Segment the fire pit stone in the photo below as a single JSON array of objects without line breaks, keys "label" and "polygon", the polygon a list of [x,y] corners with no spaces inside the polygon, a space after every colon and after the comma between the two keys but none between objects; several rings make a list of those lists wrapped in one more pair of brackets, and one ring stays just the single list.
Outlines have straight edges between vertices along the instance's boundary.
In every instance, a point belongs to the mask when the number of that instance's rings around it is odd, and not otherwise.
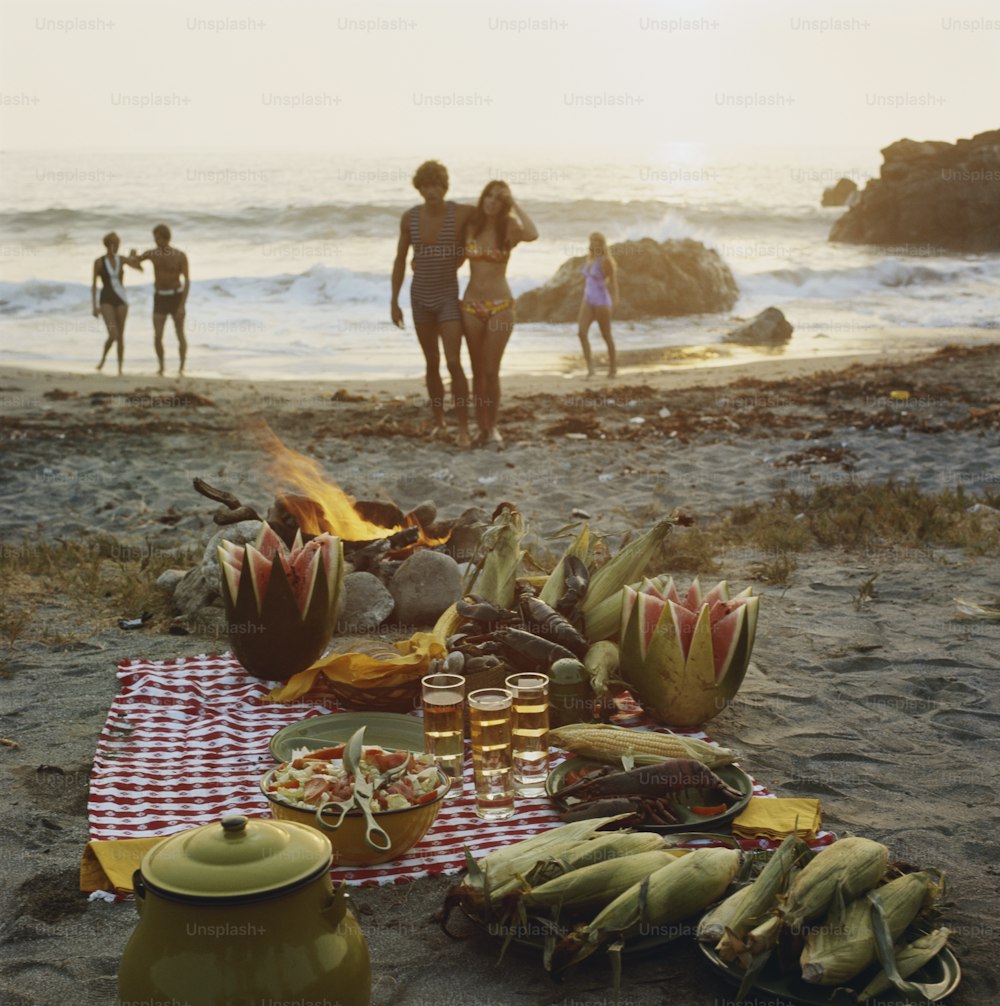
[{"label": "fire pit stone", "polygon": [[189,620],[197,620],[198,615],[205,607],[215,604],[221,605],[219,558],[216,550],[223,539],[240,545],[255,542],[261,529],[261,521],[249,520],[223,527],[211,539],[206,547],[199,565],[185,574],[176,584],[173,595],[174,607],[177,613]]},{"label": "fire pit stone", "polygon": [[431,625],[453,603],[462,597],[461,572],[455,560],[442,552],[425,549],[416,552],[402,563],[390,581],[389,589],[395,601],[395,620],[402,625]]},{"label": "fire pit stone", "polygon": [[392,614],[395,604],[392,594],[386,588],[378,577],[369,572],[353,572],[346,575],[343,582],[342,606],[337,625],[337,633],[350,635],[363,634],[376,628]]}]

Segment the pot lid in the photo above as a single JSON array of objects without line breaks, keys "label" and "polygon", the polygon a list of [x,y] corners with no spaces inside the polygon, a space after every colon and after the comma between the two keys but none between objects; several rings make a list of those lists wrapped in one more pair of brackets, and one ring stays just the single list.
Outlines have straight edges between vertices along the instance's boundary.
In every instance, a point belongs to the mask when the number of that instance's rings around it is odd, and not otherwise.
[{"label": "pot lid", "polygon": [[330,842],[318,831],[296,822],[254,819],[232,814],[219,821],[170,836],[147,853],[141,864],[142,877],[148,885],[168,895],[198,899],[243,898],[275,893],[282,889],[296,886],[328,870],[332,859]]}]

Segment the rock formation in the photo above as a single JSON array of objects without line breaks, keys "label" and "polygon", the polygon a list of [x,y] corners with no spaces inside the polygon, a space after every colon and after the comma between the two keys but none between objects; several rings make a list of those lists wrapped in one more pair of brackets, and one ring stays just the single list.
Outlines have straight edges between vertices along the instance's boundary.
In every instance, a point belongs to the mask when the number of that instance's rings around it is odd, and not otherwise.
[{"label": "rock formation", "polygon": [[836,207],[850,205],[854,202],[858,189],[857,185],[853,180],[841,177],[833,186],[824,189],[821,200],[821,205],[827,207]]},{"label": "rock formation", "polygon": [[724,336],[723,341],[755,346],[781,346],[787,343],[791,337],[793,328],[780,310],[774,307],[769,307],[745,324]]},{"label": "rock formation", "polygon": [[[623,320],[729,311],[736,302],[739,292],[731,272],[717,252],[692,239],[670,240],[660,243],[650,238],[611,245],[611,251],[617,261],[620,299],[614,310],[615,320]],[[528,291],[517,299],[517,320],[523,322],[569,323],[577,320],[585,281],[581,272],[586,257],[578,256],[566,261],[543,287]]]},{"label": "rock formation", "polygon": [[968,252],[1000,250],[1000,130],[993,130],[953,144],[940,141],[916,142],[905,138],[882,150],[884,160],[879,178],[870,180],[853,206],[833,224],[829,240],[895,246],[904,254],[909,247],[915,254],[937,248]]}]

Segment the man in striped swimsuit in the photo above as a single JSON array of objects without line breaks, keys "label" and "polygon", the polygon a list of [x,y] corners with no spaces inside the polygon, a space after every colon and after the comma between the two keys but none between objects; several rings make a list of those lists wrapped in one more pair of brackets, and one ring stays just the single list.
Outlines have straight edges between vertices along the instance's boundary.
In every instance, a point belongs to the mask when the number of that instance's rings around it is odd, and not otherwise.
[{"label": "man in striped swimsuit", "polygon": [[446,167],[430,160],[420,165],[412,181],[424,200],[424,205],[414,207],[402,214],[399,241],[392,274],[391,318],[396,327],[403,328],[403,313],[398,302],[405,274],[408,251],[413,247],[411,297],[414,324],[426,363],[426,381],[433,419],[432,437],[446,437],[443,382],[440,373],[440,338],[451,380],[452,399],[458,428],[457,444],[464,447],[471,444],[468,429],[468,382],[461,363],[463,328],[459,303],[458,269],[464,258],[462,236],[473,208],[444,200],[449,185]]}]

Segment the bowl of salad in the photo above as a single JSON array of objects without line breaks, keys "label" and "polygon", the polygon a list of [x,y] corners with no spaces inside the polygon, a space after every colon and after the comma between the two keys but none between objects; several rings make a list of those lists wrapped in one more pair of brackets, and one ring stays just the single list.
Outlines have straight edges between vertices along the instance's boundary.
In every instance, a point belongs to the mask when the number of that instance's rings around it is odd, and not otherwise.
[{"label": "bowl of salad", "polygon": [[[296,749],[289,759],[264,774],[259,785],[275,819],[296,821],[324,832],[332,845],[334,866],[370,866],[396,859],[422,839],[436,819],[451,781],[429,755],[370,746],[363,747],[356,774],[344,762],[345,743],[317,750]],[[357,803],[356,792],[370,807],[370,818]]]}]

